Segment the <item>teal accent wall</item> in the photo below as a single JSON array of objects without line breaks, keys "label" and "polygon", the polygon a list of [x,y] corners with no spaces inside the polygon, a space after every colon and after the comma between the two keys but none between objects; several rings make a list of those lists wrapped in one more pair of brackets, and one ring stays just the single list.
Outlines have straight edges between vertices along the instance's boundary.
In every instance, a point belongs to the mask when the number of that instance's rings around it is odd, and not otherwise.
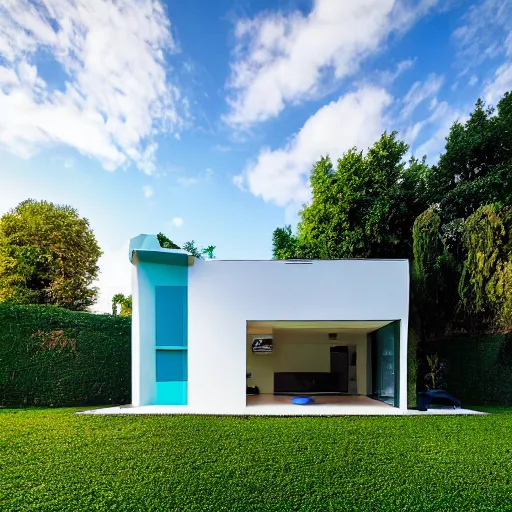
[{"label": "teal accent wall", "polygon": [[186,405],[188,401],[188,362],[187,339],[188,313],[188,266],[138,261],[139,285],[140,338],[141,353],[148,354],[141,358],[141,386],[146,389],[144,404],[172,405]]},{"label": "teal accent wall", "polygon": [[157,286],[155,288],[155,333],[156,369],[157,403],[165,405],[187,405],[187,398],[188,365],[187,334],[187,286]]}]

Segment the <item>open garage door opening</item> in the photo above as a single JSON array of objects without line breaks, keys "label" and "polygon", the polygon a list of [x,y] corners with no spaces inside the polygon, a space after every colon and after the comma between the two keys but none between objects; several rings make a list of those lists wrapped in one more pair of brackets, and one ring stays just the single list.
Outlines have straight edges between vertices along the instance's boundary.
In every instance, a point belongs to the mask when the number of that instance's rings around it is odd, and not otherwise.
[{"label": "open garage door opening", "polygon": [[327,406],[380,407],[399,406],[399,322],[391,320],[364,321],[248,321],[246,347],[247,406],[276,407],[291,405],[292,397],[313,397],[315,405]]}]

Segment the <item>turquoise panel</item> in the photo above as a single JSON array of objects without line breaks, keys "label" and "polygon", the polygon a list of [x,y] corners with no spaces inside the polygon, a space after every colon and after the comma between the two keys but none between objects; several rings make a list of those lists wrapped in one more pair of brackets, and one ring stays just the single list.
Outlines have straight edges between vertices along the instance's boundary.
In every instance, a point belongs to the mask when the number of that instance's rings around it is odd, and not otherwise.
[{"label": "turquoise panel", "polygon": [[156,354],[156,382],[183,381],[188,381],[187,370],[187,351],[168,351],[166,350],[162,351],[157,349]]},{"label": "turquoise panel", "polygon": [[139,272],[139,279],[144,281],[144,286],[148,286],[148,292],[154,293],[154,286],[187,286],[188,282],[188,267],[182,266],[165,265],[147,262],[142,262],[138,264]]},{"label": "turquoise panel", "polygon": [[183,286],[155,286],[155,292],[156,314],[156,346],[187,346],[187,287]]},{"label": "turquoise panel", "polygon": [[155,405],[187,405],[187,397],[188,389],[187,382],[157,382],[156,384],[157,392]]}]

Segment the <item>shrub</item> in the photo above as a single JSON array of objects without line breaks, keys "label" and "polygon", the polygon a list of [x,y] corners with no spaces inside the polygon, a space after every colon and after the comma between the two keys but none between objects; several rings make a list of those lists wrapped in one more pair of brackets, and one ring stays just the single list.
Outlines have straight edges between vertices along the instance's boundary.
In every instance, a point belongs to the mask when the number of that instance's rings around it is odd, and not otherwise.
[{"label": "shrub", "polygon": [[512,333],[475,336],[464,336],[440,340],[429,345],[429,349],[438,353],[440,357],[447,360],[449,367],[446,379],[448,391],[461,399],[465,404],[485,404],[508,405],[512,404]]},{"label": "shrub", "polygon": [[129,318],[69,311],[53,306],[25,306],[0,304],[0,406],[19,406],[48,405],[52,406],[118,404],[130,402],[130,339],[131,323]]}]

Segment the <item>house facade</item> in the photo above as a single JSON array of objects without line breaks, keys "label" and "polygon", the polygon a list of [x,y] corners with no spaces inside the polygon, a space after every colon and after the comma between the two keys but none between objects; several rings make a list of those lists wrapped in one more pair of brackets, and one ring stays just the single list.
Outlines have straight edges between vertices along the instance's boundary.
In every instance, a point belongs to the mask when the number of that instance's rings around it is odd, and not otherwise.
[{"label": "house facade", "polygon": [[407,409],[407,329],[409,301],[409,265],[407,260],[318,260],[308,261],[286,260],[252,261],[200,260],[183,251],[162,249],[154,235],[140,235],[130,241],[130,259],[133,265],[132,286],[132,402],[134,406],[161,405],[192,413],[243,414],[258,402],[248,400],[247,391],[258,389],[261,397],[304,395],[366,396],[400,409]]}]

